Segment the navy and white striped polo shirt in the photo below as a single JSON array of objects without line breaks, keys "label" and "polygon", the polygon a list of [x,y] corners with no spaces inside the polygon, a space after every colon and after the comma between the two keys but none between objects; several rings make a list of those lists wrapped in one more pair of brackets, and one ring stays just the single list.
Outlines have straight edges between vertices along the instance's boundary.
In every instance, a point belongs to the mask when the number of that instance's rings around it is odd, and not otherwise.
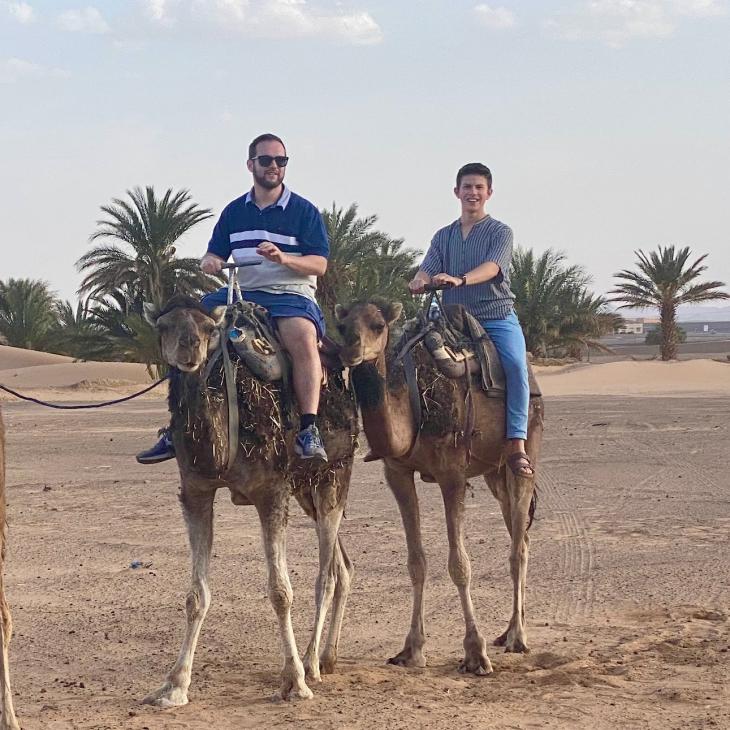
[{"label": "navy and white striped polo shirt", "polygon": [[509,226],[488,216],[473,226],[466,239],[462,238],[461,225],[458,219],[435,234],[420,269],[432,276],[442,272],[458,278],[490,260],[500,266],[500,273],[490,281],[478,284],[457,287],[443,291],[443,302],[451,304],[462,304],[476,319],[503,319],[512,312],[515,296],[510,289],[509,277],[513,245],[513,232]]},{"label": "navy and white striped polo shirt", "polygon": [[222,212],[208,244],[208,252],[216,255],[225,260],[232,256],[234,262],[239,263],[261,259],[262,265],[240,268],[238,276],[241,288],[245,291],[260,291],[298,294],[314,300],[317,283],[316,276],[299,274],[284,266],[267,260],[255,252],[257,247],[263,241],[272,242],[284,252],[295,256],[308,255],[329,256],[329,246],[323,219],[317,207],[285,186],[277,203],[260,210],[254,202],[253,190],[231,202]]}]

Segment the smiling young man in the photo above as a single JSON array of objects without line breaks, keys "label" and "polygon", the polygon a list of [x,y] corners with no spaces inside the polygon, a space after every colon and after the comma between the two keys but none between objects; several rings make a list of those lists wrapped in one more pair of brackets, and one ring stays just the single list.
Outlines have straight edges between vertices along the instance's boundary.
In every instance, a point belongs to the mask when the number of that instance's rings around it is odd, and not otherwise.
[{"label": "smiling young man", "polygon": [[[238,278],[244,299],[255,302],[266,309],[274,320],[282,343],[291,356],[293,384],[301,416],[300,429],[295,440],[295,450],[300,458],[328,460],[316,423],[322,375],[318,344],[325,331],[324,317],[315,299],[317,278],[326,272],[329,246],[323,219],[316,207],[284,185],[285,170],[289,160],[283,141],[274,134],[262,134],[249,144],[247,167],[253,178],[253,187],[244,195],[234,200],[222,211],[200,265],[203,272],[217,274],[231,255],[235,264],[259,260],[261,265],[238,268]],[[164,433],[156,446],[136,457],[142,463],[154,463],[175,457],[169,434]],[[226,303],[227,292],[225,288],[203,297],[201,304],[208,310]]]},{"label": "smiling young man", "polygon": [[461,218],[436,232],[419,270],[408,286],[413,294],[421,293],[426,284],[450,284],[443,294],[444,303],[460,304],[481,323],[493,341],[502,361],[506,382],[506,428],[508,465],[517,476],[532,476],[534,472],[525,450],[528,423],[529,389],[525,340],[513,306],[515,296],[508,287],[513,244],[513,232],[507,225],[491,217],[486,211],[486,204],[492,194],[492,175],[488,167],[480,163],[468,163],[458,171],[454,192],[461,205]]}]

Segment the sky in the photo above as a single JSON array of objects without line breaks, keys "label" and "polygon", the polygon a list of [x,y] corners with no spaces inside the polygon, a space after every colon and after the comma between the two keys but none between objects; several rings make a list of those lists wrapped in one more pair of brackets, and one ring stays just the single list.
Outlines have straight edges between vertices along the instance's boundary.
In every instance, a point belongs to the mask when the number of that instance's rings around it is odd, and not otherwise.
[{"label": "sky", "polygon": [[[90,0],[0,0],[0,277],[44,278],[61,297],[75,300],[80,278],[74,263],[87,249],[102,207],[137,185],[190,190],[195,202],[216,212],[251,187],[245,164],[248,142],[260,132],[273,131],[285,140],[290,158],[286,183],[320,207],[358,205],[361,215],[378,215],[378,228],[424,251],[436,230],[459,216],[453,190],[456,170],[465,162],[484,161],[495,175],[489,213],[513,227],[516,244],[540,252],[552,246],[591,273],[596,293],[609,291],[616,271],[633,266],[635,250],[673,244],[708,254],[708,278],[730,282],[730,0],[497,0],[487,3],[470,0]],[[196,226],[177,246],[182,255],[201,256],[207,247],[213,220]]]}]

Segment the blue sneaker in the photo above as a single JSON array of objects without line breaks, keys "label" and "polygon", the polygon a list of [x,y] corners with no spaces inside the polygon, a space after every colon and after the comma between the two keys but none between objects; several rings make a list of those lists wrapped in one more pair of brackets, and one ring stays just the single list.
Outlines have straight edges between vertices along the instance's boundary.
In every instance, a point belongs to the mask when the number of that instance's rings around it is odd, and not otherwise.
[{"label": "blue sneaker", "polygon": [[172,459],[176,456],[169,428],[164,428],[159,431],[160,438],[156,444],[150,449],[143,451],[136,455],[136,460],[141,464],[153,464]]},{"label": "blue sneaker", "polygon": [[302,459],[310,459],[317,458],[327,462],[328,458],[324,448],[322,439],[316,425],[310,425],[298,433],[295,440],[294,447],[296,453]]}]

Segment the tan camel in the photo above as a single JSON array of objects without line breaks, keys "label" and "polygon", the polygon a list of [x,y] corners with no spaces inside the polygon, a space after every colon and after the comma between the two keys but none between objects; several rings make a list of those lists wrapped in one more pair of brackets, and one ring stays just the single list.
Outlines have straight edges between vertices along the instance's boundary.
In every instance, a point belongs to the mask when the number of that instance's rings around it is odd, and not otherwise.
[{"label": "tan camel", "polygon": [[[276,383],[265,384],[253,377],[243,364],[238,365],[237,381],[240,421],[240,446],[233,468],[227,472],[226,408],[225,388],[208,389],[201,371],[209,353],[219,346],[218,326],[222,320],[224,307],[209,316],[195,300],[177,295],[160,313],[147,315],[159,332],[163,359],[175,368],[170,384],[171,425],[181,480],[180,500],[187,525],[192,555],[192,584],[186,600],[187,626],[179,656],[162,686],[144,699],[146,703],[167,707],[186,704],[196,643],[210,602],[208,574],[212,542],[214,495],[219,488],[228,488],[234,505],[254,505],[260,518],[268,575],[268,593],[278,620],[284,657],[279,696],[284,699],[305,699],[313,696],[304,678],[320,682],[320,672],[334,672],[338,644],[353,567],[337,534],[344,510],[356,444],[357,422],[355,403],[338,372],[330,372],[327,386],[322,389],[319,424],[330,462],[300,462],[293,454],[293,435],[282,426],[281,391]],[[315,520],[319,544],[319,570],[316,583],[316,612],[313,632],[302,663],[298,654],[290,614],[293,597],[286,564],[286,533],[289,499],[292,492],[307,514]],[[320,658],[320,639],[329,605],[333,608],[326,644]]]},{"label": "tan camel", "polygon": [[6,519],[5,484],[5,435],[2,415],[0,412],[0,662],[0,730],[20,730],[14,711],[10,686],[8,648],[12,632],[12,624],[11,615],[5,597],[3,578],[7,530]]},{"label": "tan camel", "polygon": [[[344,341],[339,357],[349,367],[373,459],[383,457],[386,479],[398,503],[406,534],[409,571],[413,586],[413,608],[410,628],[403,650],[388,661],[401,666],[425,666],[424,645],[424,591],[426,560],[422,542],[418,501],[414,480],[414,471],[429,475],[440,485],[444,504],[449,547],[448,570],[460,596],[466,627],[465,656],[458,669],[480,675],[492,673],[484,639],[478,628],[470,593],[471,567],[464,543],[464,513],[467,479],[482,475],[500,505],[505,522],[512,539],[510,561],[514,591],[513,611],[507,630],[493,642],[511,652],[528,652],[525,630],[524,605],[529,539],[527,532],[533,512],[534,478],[516,477],[504,464],[505,400],[486,396],[475,380],[472,389],[474,428],[465,428],[469,417],[466,411],[467,390],[464,379],[452,380],[441,375],[421,343],[413,351],[423,412],[419,432],[416,428],[403,368],[394,357],[394,345],[399,336],[393,329],[402,312],[402,304],[373,300],[337,308],[338,329]],[[542,435],[543,413],[542,399],[532,400],[526,449],[532,464],[536,464]]]}]

